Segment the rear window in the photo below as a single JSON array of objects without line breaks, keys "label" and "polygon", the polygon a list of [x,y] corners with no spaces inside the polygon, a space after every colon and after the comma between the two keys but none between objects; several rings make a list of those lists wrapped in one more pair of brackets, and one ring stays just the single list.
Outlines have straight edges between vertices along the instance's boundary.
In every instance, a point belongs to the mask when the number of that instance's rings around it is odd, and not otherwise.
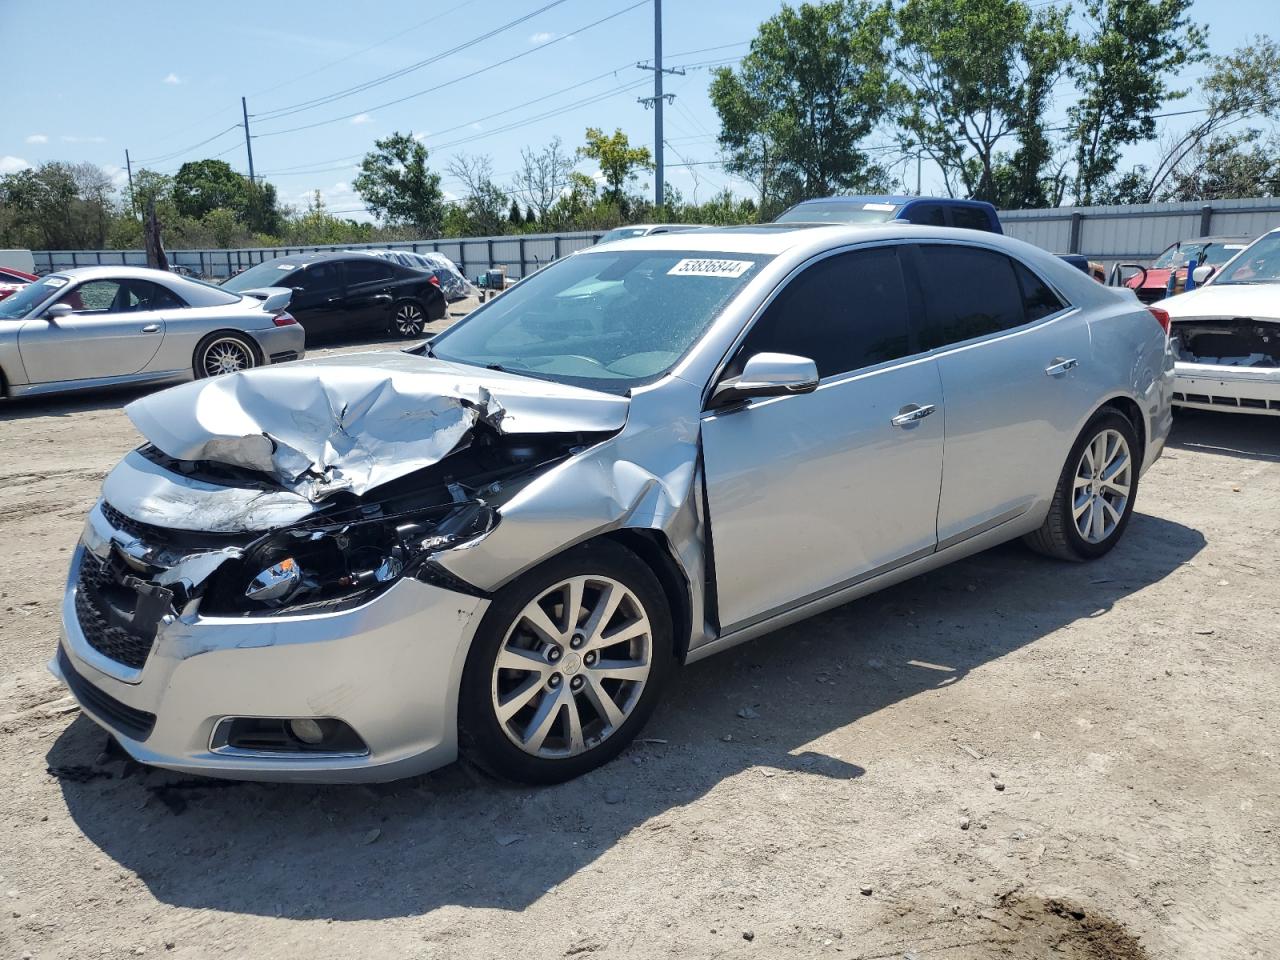
[{"label": "rear window", "polygon": [[994,251],[958,245],[921,245],[920,250],[920,265],[923,275],[926,322],[921,337],[921,347],[926,350],[961,342],[1022,325],[1026,320],[1023,291],[1010,258]]},{"label": "rear window", "polygon": [[882,223],[896,218],[899,205],[885,202],[865,201],[814,201],[800,204],[786,211],[777,218],[775,222],[813,223],[817,222],[855,224]]},{"label": "rear window", "polygon": [[222,287],[226,290],[241,292],[252,289],[281,286],[288,275],[302,265],[298,260],[286,258],[277,258],[254,266],[223,282]]}]

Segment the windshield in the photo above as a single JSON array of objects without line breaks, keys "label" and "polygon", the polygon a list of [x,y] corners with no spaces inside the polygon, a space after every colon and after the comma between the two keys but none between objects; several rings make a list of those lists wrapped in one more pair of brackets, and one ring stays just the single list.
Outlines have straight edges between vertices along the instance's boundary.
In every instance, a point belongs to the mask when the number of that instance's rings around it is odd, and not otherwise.
[{"label": "windshield", "polygon": [[1166,250],[1153,264],[1153,268],[1165,269],[1185,267],[1189,261],[1217,266],[1225,263],[1239,252],[1247,247],[1247,241],[1235,242],[1182,242]]},{"label": "windshield", "polygon": [[646,234],[648,228],[644,227],[621,227],[609,231],[602,236],[598,243],[605,243],[625,239],[643,236]]},{"label": "windshield", "polygon": [[239,292],[251,289],[279,286],[290,273],[302,265],[296,260],[284,258],[264,262],[248,269],[222,283],[223,289]]},{"label": "windshield", "polygon": [[854,224],[881,223],[890,221],[897,216],[898,205],[890,203],[866,202],[807,202],[798,205],[784,212],[774,222],[784,223],[788,222],[805,223],[824,222]]},{"label": "windshield", "polygon": [[726,305],[772,257],[730,253],[618,250],[574,255],[535,273],[430,342],[431,354],[442,359],[515,372],[551,380],[619,393],[665,374],[687,352]]},{"label": "windshield", "polygon": [[13,319],[24,318],[34,309],[70,282],[69,278],[57,275],[50,275],[37,282],[30,284],[4,300],[0,300],[0,319]]},{"label": "windshield", "polygon": [[[1280,231],[1266,234],[1243,251],[1219,274],[1213,280],[1213,285],[1275,283],[1280,282]],[[5,302],[0,302],[1,309]]]}]

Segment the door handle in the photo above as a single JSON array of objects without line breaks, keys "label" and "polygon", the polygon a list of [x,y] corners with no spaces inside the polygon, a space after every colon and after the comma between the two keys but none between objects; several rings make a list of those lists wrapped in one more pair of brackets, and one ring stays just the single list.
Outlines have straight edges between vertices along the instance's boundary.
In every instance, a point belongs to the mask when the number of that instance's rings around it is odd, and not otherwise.
[{"label": "door handle", "polygon": [[326,302],[328,304],[337,304],[342,302],[343,298],[341,297],[333,297],[327,299]]},{"label": "door handle", "polygon": [[903,407],[899,414],[891,418],[890,423],[895,426],[904,427],[924,419],[936,411],[936,406],[932,404],[923,405],[909,404]]},{"label": "door handle", "polygon": [[1076,358],[1063,358],[1059,357],[1054,359],[1050,366],[1045,368],[1045,373],[1050,376],[1058,376],[1080,365]]},{"label": "door handle", "polygon": [[160,328],[158,324],[148,324],[141,328],[141,333],[147,334],[159,332]]}]

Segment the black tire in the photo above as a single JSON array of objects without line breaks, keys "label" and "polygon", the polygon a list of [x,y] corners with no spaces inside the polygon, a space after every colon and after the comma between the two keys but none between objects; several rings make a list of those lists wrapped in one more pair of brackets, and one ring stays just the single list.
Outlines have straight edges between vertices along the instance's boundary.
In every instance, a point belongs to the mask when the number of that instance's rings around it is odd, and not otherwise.
[{"label": "black tire", "polygon": [[[1108,553],[1121,538],[1130,519],[1138,490],[1141,455],[1136,432],[1130,419],[1109,406],[1101,410],[1088,422],[1073,446],[1058,480],[1048,514],[1041,528],[1023,538],[1024,542],[1036,552],[1059,559],[1076,562],[1094,559]],[[1074,514],[1077,471],[1080,467],[1086,450],[1099,436],[1108,431],[1114,431],[1123,437],[1128,447],[1130,462],[1128,492],[1119,519],[1105,537],[1092,543],[1078,529]]]},{"label": "black tire", "polygon": [[[261,363],[261,355],[254,341],[246,335],[232,331],[219,331],[205,337],[198,345],[193,356],[193,372],[196,379],[206,378],[226,373],[253,368]],[[239,353],[241,365],[233,368],[231,357]],[[225,362],[219,362],[218,354],[226,358]],[[224,369],[217,369],[220,365]]]},{"label": "black tire", "polygon": [[[479,627],[467,659],[459,695],[459,743],[466,757],[498,778],[533,784],[559,783],[581,775],[612,760],[634,739],[653,711],[674,665],[672,621],[665,593],[651,569],[633,553],[614,542],[601,540],[575,547],[516,579],[496,594]],[[630,591],[649,619],[649,673],[625,720],[599,741],[579,753],[556,758],[537,756],[516,745],[496,713],[496,660],[526,607],[562,581],[581,576],[610,578]],[[571,694],[567,685],[561,692],[583,705],[581,717],[598,716],[586,693]],[[567,731],[568,718],[555,706],[555,729]],[[567,646],[564,671],[569,675]],[[539,686],[538,698],[549,695]]]},{"label": "black tire", "polygon": [[422,336],[428,321],[427,313],[422,304],[415,300],[406,299],[397,302],[392,306],[390,325],[389,329],[392,335],[407,339],[417,338]]}]

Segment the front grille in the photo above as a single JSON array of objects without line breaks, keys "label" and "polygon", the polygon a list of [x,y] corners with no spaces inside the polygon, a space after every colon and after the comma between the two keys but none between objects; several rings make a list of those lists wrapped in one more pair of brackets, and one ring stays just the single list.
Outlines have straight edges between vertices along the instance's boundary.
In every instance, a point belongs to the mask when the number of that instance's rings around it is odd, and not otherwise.
[{"label": "front grille", "polygon": [[104,561],[86,550],[82,557],[75,594],[75,609],[80,628],[89,646],[109,659],[138,670],[145,664],[154,642],[154,624],[149,634],[135,629],[130,619],[132,611],[124,608],[137,601],[137,594],[121,585],[120,561],[114,558]]},{"label": "front grille", "polygon": [[67,684],[79,702],[102,720],[129,738],[138,741],[144,741],[150,736],[156,721],[156,715],[125,705],[81,676],[73,667],[64,649],[59,645],[57,656],[58,664]]}]

